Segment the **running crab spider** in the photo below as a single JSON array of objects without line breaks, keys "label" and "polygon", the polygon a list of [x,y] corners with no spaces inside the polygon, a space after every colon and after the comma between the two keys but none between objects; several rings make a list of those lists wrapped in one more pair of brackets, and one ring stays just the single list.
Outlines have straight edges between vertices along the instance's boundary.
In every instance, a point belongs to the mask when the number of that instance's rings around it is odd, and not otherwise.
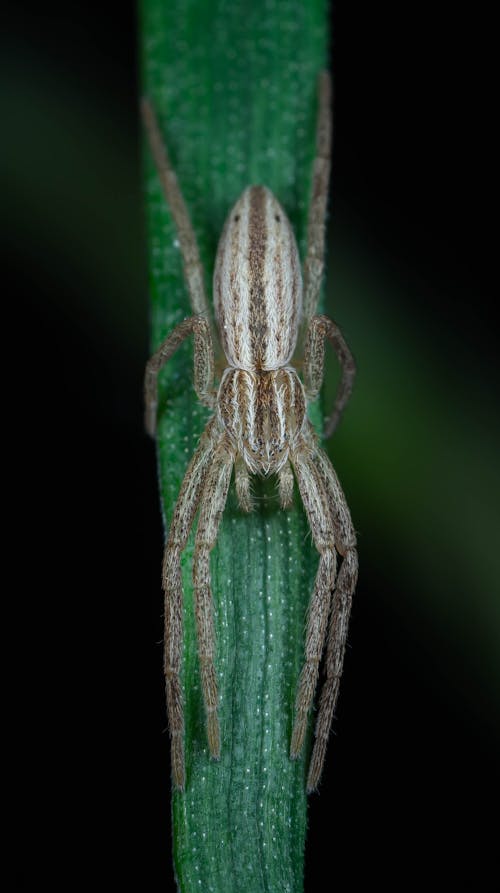
[{"label": "running crab spider", "polygon": [[[322,279],[331,140],[330,77],[325,71],[320,75],[316,157],[314,166],[303,284],[295,237],[285,212],[274,195],[263,186],[248,186],[229,214],[217,248],[213,287],[219,335],[227,363],[218,387],[214,389],[214,350],[199,254],[190,219],[150,102],[143,99],[142,112],[151,151],[177,230],[193,313],[173,330],[145,367],[145,422],[148,433],[155,437],[158,373],[186,337],[194,334],[194,385],[199,401],[213,411],[186,472],[175,507],[165,547],[162,576],[165,599],[165,676],[174,787],[185,787],[183,698],[180,681],[183,636],[181,559],[195,516],[198,512],[193,565],[195,608],[201,677],[210,753],[216,760],[220,755],[217,682],[214,661],[215,643],[210,582],[210,552],[214,547],[233,472],[239,505],[244,512],[252,511],[250,475],[277,475],[281,508],[291,506],[295,477],[320,559],[308,614],[304,663],[298,684],[290,756],[297,759],[301,752],[318,677],[319,665],[326,644],[326,676],[320,700],[307,785],[309,792],[318,787],[341,676],[351,602],[357,579],[356,540],[347,504],[334,470],[307,417],[307,404],[318,397],[323,377],[324,340],[331,342],[343,370],[333,412],[325,424],[324,436],[332,435],[351,392],[356,367],[337,324],[315,311]],[[304,333],[303,382],[290,362],[302,322]],[[337,575],[337,555],[343,560]]]}]

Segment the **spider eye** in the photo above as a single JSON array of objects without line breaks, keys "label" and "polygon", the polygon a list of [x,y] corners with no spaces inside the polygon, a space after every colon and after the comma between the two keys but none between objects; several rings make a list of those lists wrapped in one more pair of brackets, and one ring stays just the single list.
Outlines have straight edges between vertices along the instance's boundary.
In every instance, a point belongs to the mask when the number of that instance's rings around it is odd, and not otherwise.
[{"label": "spider eye", "polygon": [[281,218],[280,215],[275,215],[275,218],[276,222],[281,222]]},{"label": "spider eye", "polygon": [[233,219],[234,219],[234,222],[238,222],[240,219],[240,215],[238,214],[239,215],[235,215]]}]

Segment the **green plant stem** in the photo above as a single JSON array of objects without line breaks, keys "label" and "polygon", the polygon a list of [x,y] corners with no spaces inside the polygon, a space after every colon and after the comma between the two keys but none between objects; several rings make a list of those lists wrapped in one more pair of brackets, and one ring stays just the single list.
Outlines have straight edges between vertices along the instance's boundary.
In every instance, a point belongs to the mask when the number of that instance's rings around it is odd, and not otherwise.
[{"label": "green plant stem", "polygon": [[[305,758],[295,762],[288,759],[296,685],[303,657],[305,617],[317,562],[301,505],[285,513],[279,509],[275,484],[255,483],[257,510],[250,516],[241,514],[232,488],[211,563],[217,640],[216,664],[220,691],[221,762],[209,758],[198,669],[191,578],[192,537],[184,557],[185,640],[183,677],[186,721],[186,792],[173,795],[175,869],[180,891],[211,893],[302,891],[306,823]],[[152,99],[192,218],[205,270],[209,296],[217,242],[227,213],[245,186],[262,182],[273,190],[289,214],[303,254],[314,148],[317,74],[326,63],[326,10],[324,0],[267,0],[220,2],[177,0],[142,0],[141,24],[144,90]],[[192,385],[192,344],[181,348],[161,375],[158,444],[159,477],[165,521],[167,526],[185,469],[208,415],[197,402]],[[146,183],[152,311],[152,349],[190,310],[176,235],[151,159],[146,152]]]}]

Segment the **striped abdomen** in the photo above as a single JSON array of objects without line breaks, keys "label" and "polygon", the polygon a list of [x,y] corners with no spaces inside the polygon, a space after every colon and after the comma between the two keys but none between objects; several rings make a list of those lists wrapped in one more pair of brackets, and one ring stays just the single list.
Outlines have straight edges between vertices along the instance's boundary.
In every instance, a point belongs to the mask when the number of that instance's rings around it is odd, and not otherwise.
[{"label": "striped abdomen", "polygon": [[218,402],[219,419],[234,445],[251,472],[265,475],[277,472],[288,458],[289,449],[294,447],[303,426],[305,415],[305,400],[303,387],[294,368],[287,367],[274,371],[255,373],[244,370],[231,368],[225,370],[219,389]]},{"label": "striped abdomen", "polygon": [[251,186],[245,190],[228,216],[218,247],[214,275],[214,302],[223,348],[230,365],[251,371],[275,370],[289,362],[295,347],[302,306],[302,283],[299,257],[295,237],[289,221],[280,204],[269,190],[261,186]]}]

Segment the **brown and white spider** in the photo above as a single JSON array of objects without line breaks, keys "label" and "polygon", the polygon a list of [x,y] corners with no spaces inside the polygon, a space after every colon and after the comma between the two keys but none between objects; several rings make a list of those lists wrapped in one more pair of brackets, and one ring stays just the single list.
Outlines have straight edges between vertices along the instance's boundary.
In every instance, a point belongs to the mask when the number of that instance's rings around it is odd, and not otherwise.
[{"label": "brown and white spider", "polygon": [[[186,337],[194,334],[194,386],[200,402],[214,410],[186,472],[172,518],[165,547],[162,578],[165,597],[165,675],[174,786],[182,790],[185,784],[183,696],[180,683],[183,599],[180,561],[197,511],[193,574],[200,667],[210,753],[216,760],[220,755],[217,684],[214,663],[215,642],[210,581],[210,552],[215,543],[234,466],[237,497],[242,511],[252,511],[250,475],[277,475],[282,509],[291,505],[295,477],[320,559],[308,614],[304,663],[298,686],[290,756],[295,759],[301,752],[326,640],[326,678],[321,695],[307,787],[315,790],[320,778],[341,675],[351,602],[357,578],[356,540],[347,504],[334,469],[322,450],[306,413],[307,404],[318,397],[323,378],[324,338],[330,340],[343,370],[333,412],[325,425],[325,437],[333,432],[349,397],[355,372],[354,361],[338,327],[328,317],[315,314],[322,277],[331,145],[330,78],[327,72],[320,74],[317,142],[308,225],[307,252],[302,280],[296,240],[286,214],[274,195],[263,186],[248,186],[230,212],[218,245],[213,283],[215,311],[221,343],[227,363],[217,390],[214,386],[214,350],[199,253],[189,216],[150,102],[143,100],[142,110],[151,150],[176,227],[194,316],[182,320],[147,363],[145,379],[145,420],[148,433],[155,437],[157,405],[157,379],[159,371]],[[302,323],[305,336],[302,382],[290,362]],[[337,575],[337,554],[343,559]]]}]

